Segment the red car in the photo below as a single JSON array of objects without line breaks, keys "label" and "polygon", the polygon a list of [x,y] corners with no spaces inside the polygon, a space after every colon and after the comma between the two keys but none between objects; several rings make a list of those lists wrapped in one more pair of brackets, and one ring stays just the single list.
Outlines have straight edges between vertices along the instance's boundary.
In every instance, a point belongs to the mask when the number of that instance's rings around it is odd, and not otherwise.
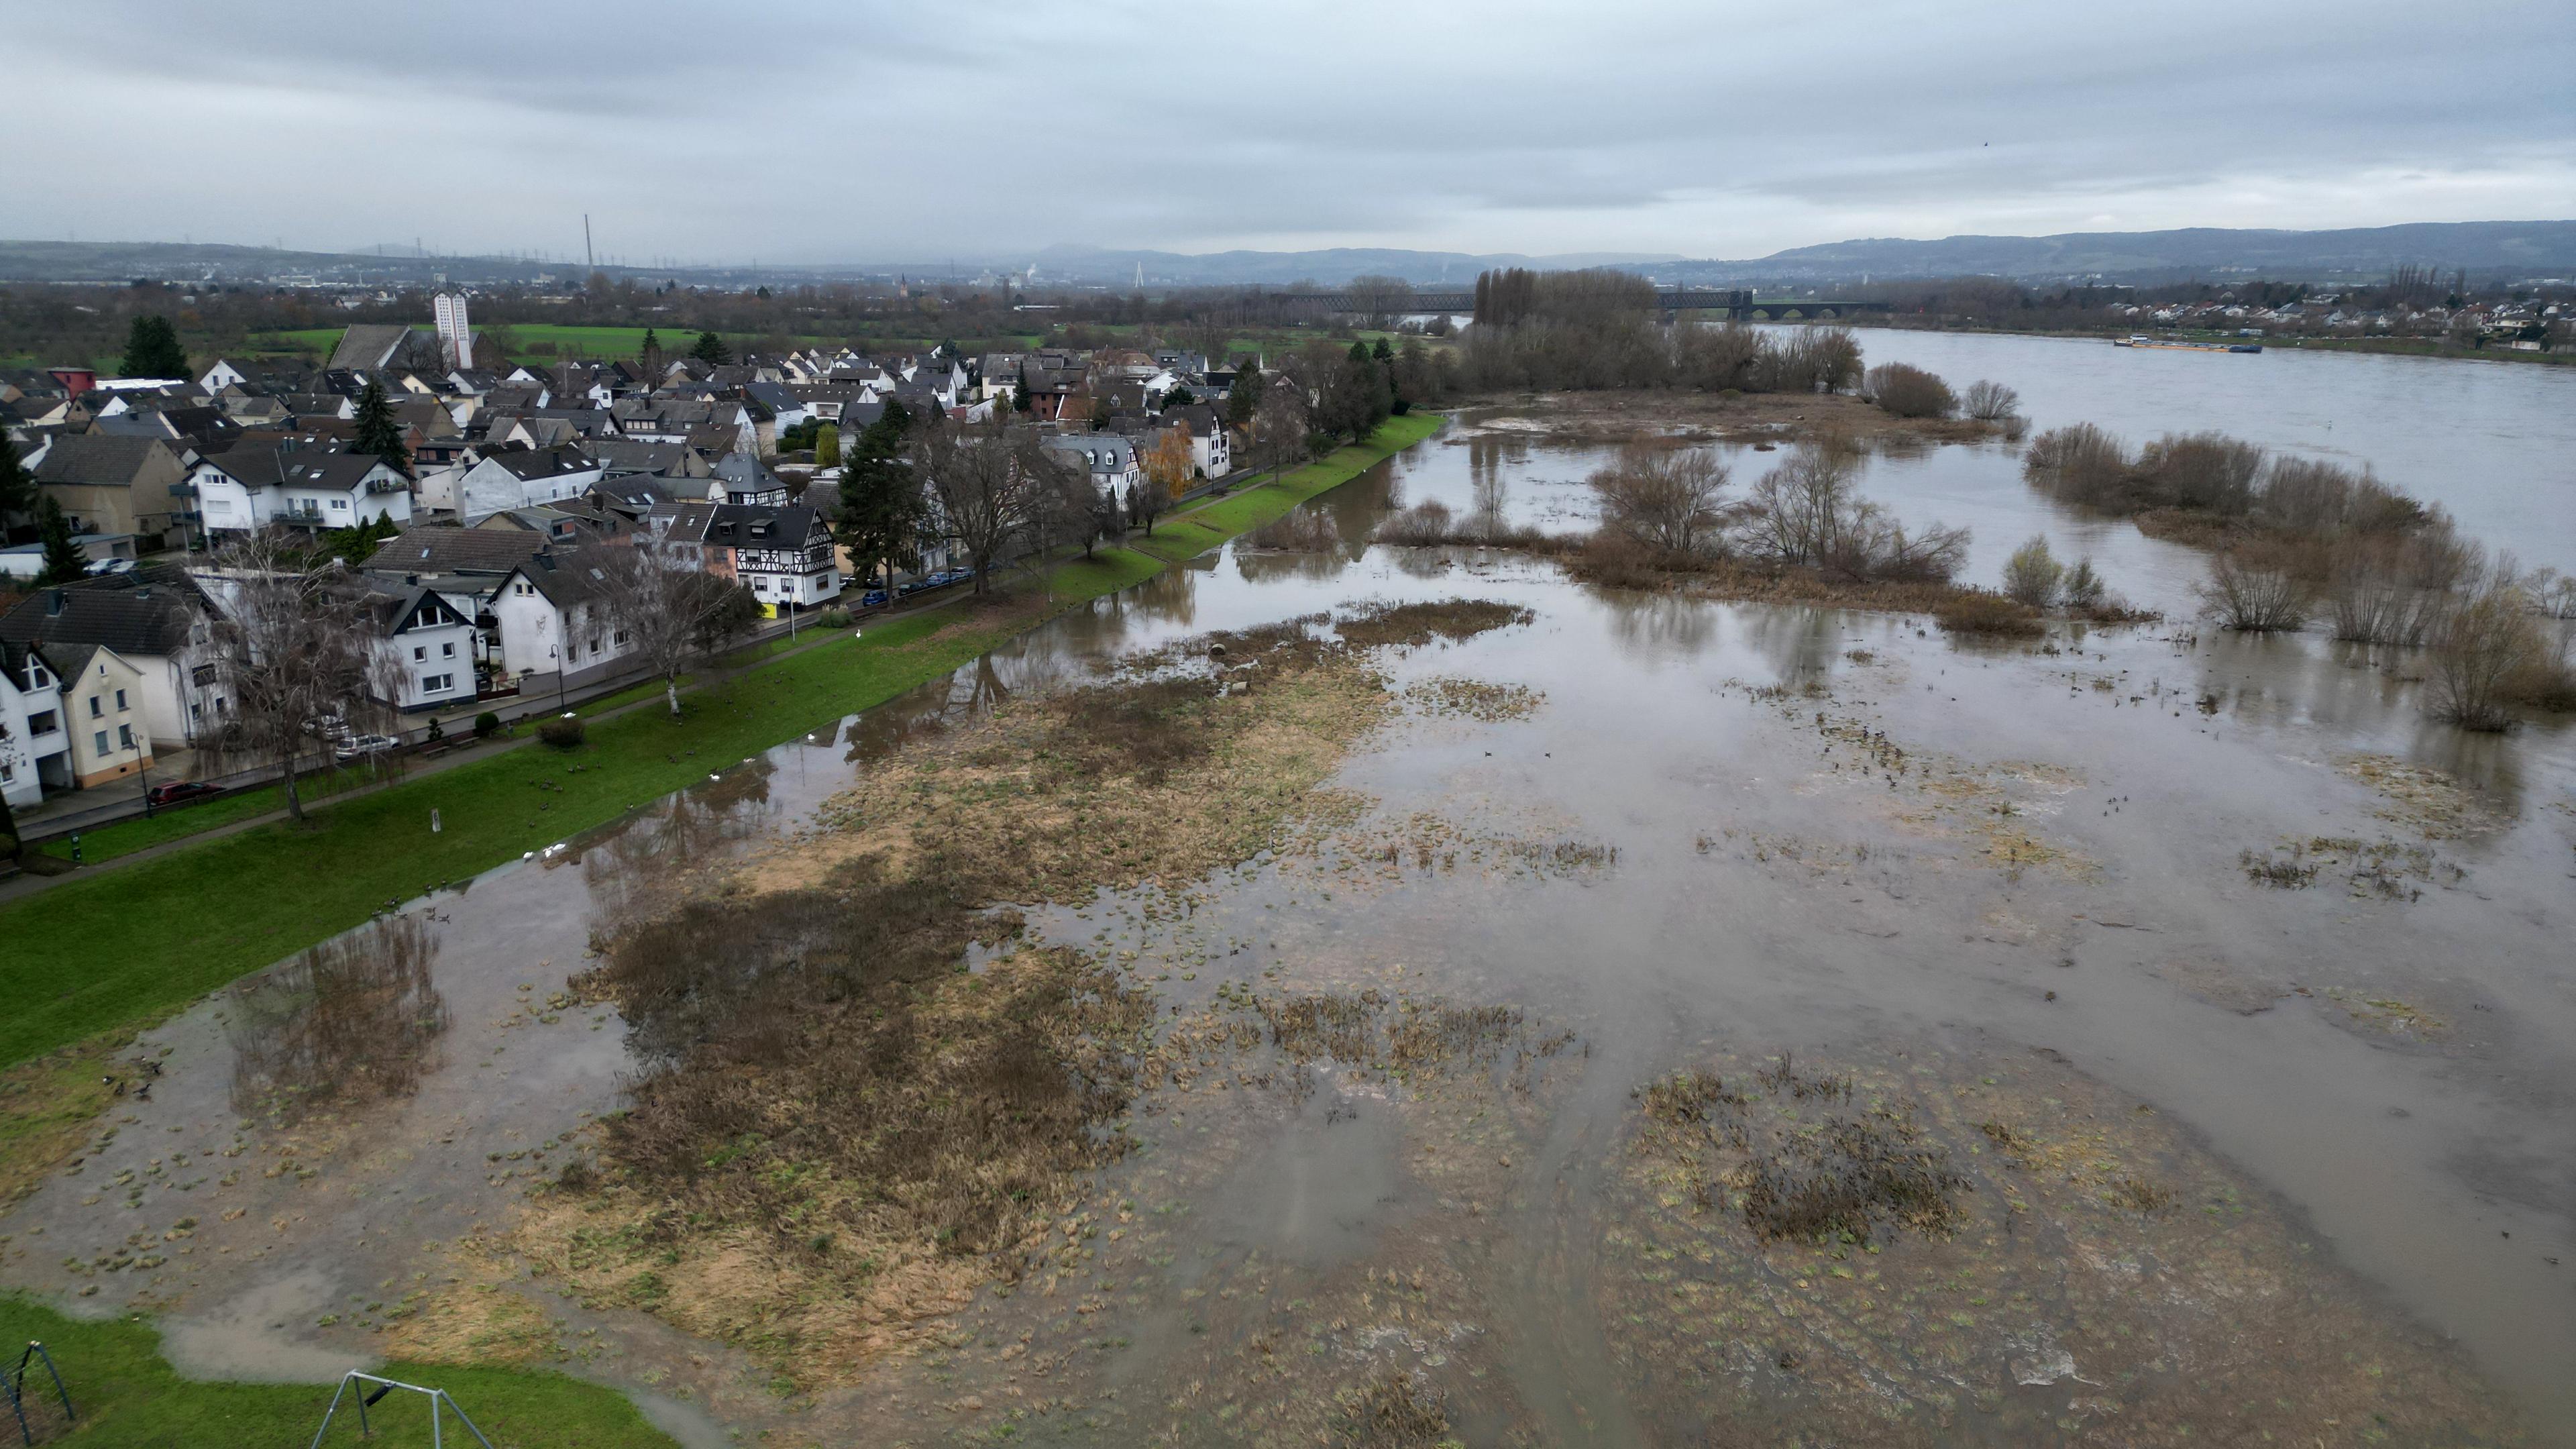
[{"label": "red car", "polygon": [[203,782],[169,782],[148,787],[146,798],[148,803],[158,808],[184,803],[190,800],[219,793],[219,787]]}]

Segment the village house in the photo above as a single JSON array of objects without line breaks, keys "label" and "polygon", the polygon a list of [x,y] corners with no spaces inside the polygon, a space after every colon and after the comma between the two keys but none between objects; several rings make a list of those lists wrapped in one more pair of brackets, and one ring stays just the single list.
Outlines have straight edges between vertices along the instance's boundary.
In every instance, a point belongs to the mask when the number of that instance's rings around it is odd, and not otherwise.
[{"label": "village house", "polygon": [[603,479],[601,465],[578,448],[568,446],[541,450],[513,449],[487,453],[455,481],[456,510],[468,525],[498,511],[578,498]]},{"label": "village house", "polygon": [[0,642],[0,799],[17,808],[39,803],[46,789],[69,789],[74,785],[70,755],[70,734],[64,725],[61,680],[37,645]]},{"label": "village house", "polygon": [[190,474],[208,532],[254,532],[277,524],[309,529],[339,529],[384,520],[402,524],[412,518],[412,480],[392,465],[376,457],[296,444],[268,446],[244,446],[198,459]]},{"label": "village house", "polygon": [[390,702],[401,711],[410,712],[462,705],[477,697],[477,639],[473,617],[437,590],[415,579],[399,582],[372,575],[367,584],[372,591],[380,648],[396,695]]},{"label": "village house", "polygon": [[73,672],[60,650],[77,645],[106,647],[139,675],[138,720],[150,742],[166,748],[191,747],[220,725],[229,711],[229,686],[222,676],[206,617],[206,599],[194,583],[174,570],[158,569],[82,580],[38,591],[0,618],[0,642],[41,647],[67,681]]},{"label": "village house", "polygon": [[603,676],[629,650],[629,635],[611,619],[604,562],[587,550],[547,550],[535,554],[503,579],[490,604],[498,625],[503,675],[525,691],[577,687]]},{"label": "village house", "polygon": [[105,645],[68,643],[43,646],[43,654],[60,669],[62,707],[69,739],[69,771],[74,788],[88,788],[149,769],[154,761],[151,733],[142,717],[143,671]]},{"label": "village house", "polygon": [[79,435],[54,436],[31,463],[41,490],[58,501],[77,532],[136,536],[154,546],[180,546],[195,513],[185,492],[186,474],[179,452],[159,438]]}]

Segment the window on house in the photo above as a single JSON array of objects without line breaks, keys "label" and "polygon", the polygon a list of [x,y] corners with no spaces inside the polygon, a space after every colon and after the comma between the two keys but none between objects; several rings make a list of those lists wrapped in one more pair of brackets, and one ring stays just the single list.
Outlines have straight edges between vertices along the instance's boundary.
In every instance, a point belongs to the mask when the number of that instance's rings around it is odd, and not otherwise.
[{"label": "window on house", "polygon": [[427,652],[425,646],[415,646],[413,650],[414,659],[417,662],[426,660]]},{"label": "window on house", "polygon": [[129,708],[127,693],[124,689],[118,689],[115,693],[116,706],[118,710],[123,711]]},{"label": "window on house", "polygon": [[45,735],[55,732],[59,725],[58,716],[53,710],[31,714],[28,718],[28,728],[31,736]]},{"label": "window on house", "polygon": [[455,652],[455,645],[453,641],[442,643],[442,657],[453,657]]},{"label": "window on house", "polygon": [[15,778],[14,767],[6,761],[0,761],[0,783],[7,783],[14,782]]},{"label": "window on house", "polygon": [[109,738],[106,732],[102,730],[94,733],[94,753],[103,756],[109,752]]},{"label": "window on house", "polygon": [[103,717],[104,711],[104,704],[101,697],[95,695],[88,697],[89,713],[90,717],[94,719]]},{"label": "window on house", "polygon": [[132,725],[120,725],[118,729],[119,747],[123,750],[131,750],[136,748]]},{"label": "window on house", "polygon": [[453,686],[453,674],[441,674],[425,674],[421,677],[420,686],[424,693],[444,692]]}]

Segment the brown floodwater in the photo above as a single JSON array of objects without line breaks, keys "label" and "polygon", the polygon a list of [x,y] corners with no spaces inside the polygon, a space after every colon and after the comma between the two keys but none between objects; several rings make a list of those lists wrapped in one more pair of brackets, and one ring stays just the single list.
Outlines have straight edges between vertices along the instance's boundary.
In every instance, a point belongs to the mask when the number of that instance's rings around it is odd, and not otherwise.
[{"label": "brown floodwater", "polygon": [[[1038,630],[932,686],[734,767],[613,827],[402,908],[409,922],[215,995],[144,1038],[165,1066],[150,1102],[123,1101],[78,1169],[0,1218],[0,1279],[88,1311],[157,1310],[187,1372],[308,1381],[405,1345],[452,1288],[507,1283],[553,1315],[568,1369],[629,1390],[687,1444],[771,1431],[829,1442],[937,1442],[1004,1429],[1047,1443],[1282,1441],[1342,1431],[1370,1374],[1419,1374],[1465,1442],[1691,1444],[1709,1421],[1780,1441],[1859,1442],[1822,1393],[1844,1357],[1666,1316],[1748,1254],[1654,1199],[1633,1090],[1679,1068],[1796,1058],[1918,1094],[1928,1120],[1983,1092],[2002,1116],[2091,1101],[2168,1184],[2201,1185],[2140,1232],[2241,1219],[2249,1264],[2311,1285],[2318,1320],[2365,1325],[2394,1363],[2549,1446],[2576,1436],[2576,955],[2567,948],[2576,853],[2576,753],[2563,720],[2475,738],[2427,722],[2403,664],[2308,637],[2254,640],[2178,624],[2058,635],[2048,650],[1957,645],[1903,616],[1702,603],[1592,590],[1517,556],[1368,546],[1375,521],[1423,498],[1546,527],[1584,527],[1592,453],[1481,433],[1437,439],[1309,505],[1341,541],[1284,553],[1235,546]],[[944,1349],[805,1396],[781,1392],[766,1365],[624,1309],[582,1307],[483,1249],[636,1067],[625,1023],[564,993],[596,933],[720,881],[905,740],[1181,638],[1377,600],[1465,596],[1528,605],[1533,623],[1383,660],[1405,715],[1351,756],[1333,783],[1369,801],[1356,823],[1211,877],[1029,914],[1040,937],[1118,955],[1179,1029],[1242,1014],[1248,996],[1358,990],[1517,1012],[1509,1043],[1405,1076],[1329,1057],[1287,1066],[1258,1051],[1144,1097],[1131,1127],[1142,1147],[1093,1184],[1097,1216],[1060,1272],[976,1299]],[[2192,1372],[2176,1362],[2100,1385],[2078,1323],[2160,1310],[2084,1294],[1961,1308],[1956,1361],[1848,1350],[1892,1404],[1889,1442],[2014,1443],[2106,1433]],[[2114,586],[2169,609],[2189,555],[2126,530],[2101,535]],[[1873,465],[1873,492],[1982,465],[2012,475],[2008,454],[1957,449]],[[1514,709],[1441,708],[1459,679],[1528,691]],[[2244,853],[2323,864],[2303,889],[2256,882]],[[1937,1250],[1902,1239],[1871,1261],[1895,1273]],[[2010,1243],[1992,1250],[2025,1275],[2047,1256]],[[2030,499],[2018,532],[2066,521]],[[1715,1240],[1697,1286],[1670,1276]],[[2327,1364],[2280,1349],[2285,1376]]]}]

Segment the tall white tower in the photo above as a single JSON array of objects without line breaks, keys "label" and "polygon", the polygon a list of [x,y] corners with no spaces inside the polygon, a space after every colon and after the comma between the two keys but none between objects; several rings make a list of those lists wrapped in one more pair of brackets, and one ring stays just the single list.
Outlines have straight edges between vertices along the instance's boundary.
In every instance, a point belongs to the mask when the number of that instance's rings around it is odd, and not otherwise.
[{"label": "tall white tower", "polygon": [[442,358],[449,367],[462,370],[473,366],[472,337],[468,323],[466,298],[462,295],[442,292],[433,297],[434,319]]}]

